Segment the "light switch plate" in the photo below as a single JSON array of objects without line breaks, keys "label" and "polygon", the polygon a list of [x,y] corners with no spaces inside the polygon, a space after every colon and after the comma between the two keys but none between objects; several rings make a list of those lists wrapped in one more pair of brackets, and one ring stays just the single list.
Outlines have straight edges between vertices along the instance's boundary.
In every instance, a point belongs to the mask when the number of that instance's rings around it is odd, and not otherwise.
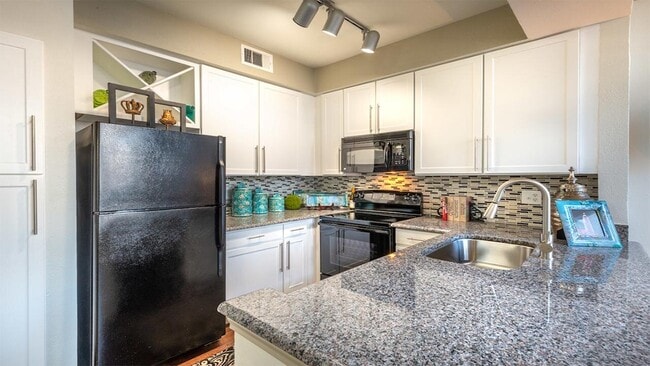
[{"label": "light switch plate", "polygon": [[541,204],[542,202],[542,195],[540,191],[527,190],[523,190],[521,196],[521,202],[524,204]]}]

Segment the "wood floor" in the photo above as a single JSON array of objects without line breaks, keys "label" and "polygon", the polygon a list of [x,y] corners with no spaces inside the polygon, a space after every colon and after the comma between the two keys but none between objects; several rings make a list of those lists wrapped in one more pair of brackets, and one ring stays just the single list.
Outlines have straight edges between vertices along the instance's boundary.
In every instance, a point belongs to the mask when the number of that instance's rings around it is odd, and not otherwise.
[{"label": "wood floor", "polygon": [[219,341],[215,342],[185,356],[184,358],[173,360],[171,364],[182,366],[189,366],[206,358],[224,350],[234,345],[234,332],[227,326],[225,335],[221,337]]}]

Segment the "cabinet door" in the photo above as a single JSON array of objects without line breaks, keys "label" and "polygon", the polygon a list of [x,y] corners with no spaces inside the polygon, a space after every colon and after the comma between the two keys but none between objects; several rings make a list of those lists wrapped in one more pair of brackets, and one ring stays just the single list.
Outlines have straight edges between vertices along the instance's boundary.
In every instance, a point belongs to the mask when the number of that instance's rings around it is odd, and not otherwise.
[{"label": "cabinet door", "polygon": [[494,173],[564,173],[571,166],[577,166],[578,128],[579,32],[575,31],[556,36],[485,54],[485,143],[484,160],[485,172]]},{"label": "cabinet door", "polygon": [[343,90],[336,91],[319,96],[320,135],[321,149],[321,170],[323,175],[338,175],[342,173],[341,160],[341,139],[343,135]]},{"label": "cabinet door", "polygon": [[381,80],[376,82],[376,118],[374,132],[378,133],[405,130],[409,130],[414,128],[414,78],[413,73],[405,74]]},{"label": "cabinet door", "polygon": [[[283,269],[284,260],[283,256],[284,246],[281,226],[276,227],[270,231],[258,230],[248,230],[227,235],[227,247],[235,247],[226,251],[226,299],[230,299],[253,291],[265,288],[273,288],[281,291],[283,287]],[[239,244],[236,242],[244,242]]]},{"label": "cabinet door", "polygon": [[478,56],[442,65],[415,72],[416,85],[415,112],[416,174],[437,173],[479,173],[481,169],[482,116],[483,108],[482,102],[483,94],[483,56]]},{"label": "cabinet door", "polygon": [[284,225],[285,258],[284,263],[284,291],[289,292],[314,282],[316,278],[314,227],[315,227],[314,220],[307,220],[294,223]]},{"label": "cabinet door", "polygon": [[260,83],[260,104],[259,119],[260,127],[261,165],[260,169],[262,175],[297,175],[299,171],[298,164],[299,142],[300,102],[301,96],[298,92],[264,83]]},{"label": "cabinet door", "polygon": [[45,345],[45,251],[44,235],[42,231],[43,215],[43,196],[39,189],[43,184],[42,178],[38,176],[32,177],[0,176],[0,233],[2,233],[2,248],[0,258],[0,336],[0,355],[2,355],[2,363],[8,365],[44,365]]},{"label": "cabinet door", "polygon": [[259,146],[258,142],[259,94],[259,82],[255,80],[230,73],[206,66],[202,66],[202,107],[203,134],[212,135],[222,135],[226,137],[226,153],[227,159],[226,170],[228,175],[254,175],[258,173]]},{"label": "cabinet door", "polygon": [[41,41],[7,33],[0,32],[0,99],[0,109],[2,113],[0,125],[0,174],[42,173],[44,140],[43,128],[43,45]]},{"label": "cabinet door", "polygon": [[317,145],[316,140],[317,136],[316,117],[316,98],[306,94],[300,93],[299,101],[298,146],[298,166],[300,175],[314,175],[319,174],[320,170],[319,166],[319,162],[317,158]]},{"label": "cabinet door", "polygon": [[350,88],[344,89],[344,137],[374,133],[376,131],[375,120],[375,83],[373,82]]}]

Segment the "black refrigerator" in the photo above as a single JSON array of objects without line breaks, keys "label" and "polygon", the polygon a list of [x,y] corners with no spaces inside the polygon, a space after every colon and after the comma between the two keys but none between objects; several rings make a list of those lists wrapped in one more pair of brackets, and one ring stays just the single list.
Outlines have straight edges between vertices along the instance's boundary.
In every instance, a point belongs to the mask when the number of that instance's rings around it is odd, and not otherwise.
[{"label": "black refrigerator", "polygon": [[78,221],[77,265],[78,289],[78,365],[149,365],[159,363],[219,339],[224,334],[225,318],[217,312],[217,307],[225,298],[225,138],[134,126],[96,122],[76,134]]}]

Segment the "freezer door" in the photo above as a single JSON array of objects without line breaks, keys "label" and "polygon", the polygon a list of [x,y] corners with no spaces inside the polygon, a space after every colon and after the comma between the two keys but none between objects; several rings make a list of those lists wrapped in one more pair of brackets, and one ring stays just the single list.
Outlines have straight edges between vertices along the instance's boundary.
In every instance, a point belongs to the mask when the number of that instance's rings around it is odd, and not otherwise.
[{"label": "freezer door", "polygon": [[151,209],[204,206],[217,204],[218,193],[223,183],[217,182],[219,155],[218,137],[168,131],[125,125],[98,123],[93,126],[96,130],[96,165],[97,199],[95,211],[113,211],[137,209]]},{"label": "freezer door", "polygon": [[[218,255],[215,221],[218,209],[214,207],[106,214],[96,215],[95,220],[98,231],[96,250],[96,359],[98,364],[123,365],[142,365],[155,364],[218,339],[224,333],[225,319],[216,309],[220,302],[225,301],[225,276],[218,276],[219,269],[225,264],[225,254]],[[218,257],[223,262],[218,264]]]}]

